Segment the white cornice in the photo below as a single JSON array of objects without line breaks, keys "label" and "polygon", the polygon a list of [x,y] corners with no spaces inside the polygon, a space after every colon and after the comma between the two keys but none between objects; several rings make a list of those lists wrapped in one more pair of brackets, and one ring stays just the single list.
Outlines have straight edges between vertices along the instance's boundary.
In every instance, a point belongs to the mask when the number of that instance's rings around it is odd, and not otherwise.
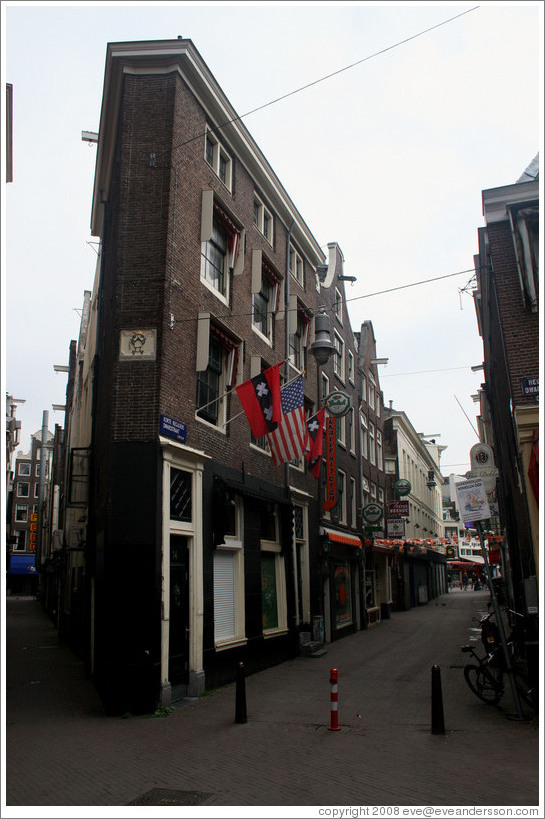
[{"label": "white cornice", "polygon": [[539,183],[537,180],[533,182],[525,182],[482,191],[482,197],[483,213],[487,225],[499,221],[504,221],[509,220],[508,209],[513,206],[517,206],[527,202],[539,201]]}]

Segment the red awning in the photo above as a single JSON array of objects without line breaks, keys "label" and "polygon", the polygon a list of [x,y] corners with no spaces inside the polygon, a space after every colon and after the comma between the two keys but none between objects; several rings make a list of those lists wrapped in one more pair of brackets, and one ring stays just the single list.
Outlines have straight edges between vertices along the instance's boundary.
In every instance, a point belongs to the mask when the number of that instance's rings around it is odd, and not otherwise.
[{"label": "red awning", "polygon": [[478,563],[471,561],[447,561],[447,567],[457,568],[455,569],[461,568],[472,569],[475,567],[483,568],[484,564]]}]

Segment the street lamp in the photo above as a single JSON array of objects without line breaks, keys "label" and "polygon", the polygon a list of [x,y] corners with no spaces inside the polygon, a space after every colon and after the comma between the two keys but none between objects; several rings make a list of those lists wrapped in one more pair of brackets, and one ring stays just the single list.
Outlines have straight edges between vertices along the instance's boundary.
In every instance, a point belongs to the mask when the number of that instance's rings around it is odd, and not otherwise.
[{"label": "street lamp", "polygon": [[315,340],[310,347],[310,351],[315,358],[318,365],[322,366],[326,364],[331,356],[336,350],[335,344],[331,341],[330,330],[330,321],[323,305],[315,316]]}]

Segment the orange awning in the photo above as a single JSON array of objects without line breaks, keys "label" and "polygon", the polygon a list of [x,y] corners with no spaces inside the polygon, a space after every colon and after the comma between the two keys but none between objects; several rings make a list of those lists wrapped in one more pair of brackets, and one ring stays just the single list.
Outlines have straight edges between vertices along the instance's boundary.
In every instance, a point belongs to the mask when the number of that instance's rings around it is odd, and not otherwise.
[{"label": "orange awning", "polygon": [[361,538],[351,535],[345,533],[335,532],[326,529],[325,533],[328,537],[331,542],[340,543],[358,548],[362,548]]}]

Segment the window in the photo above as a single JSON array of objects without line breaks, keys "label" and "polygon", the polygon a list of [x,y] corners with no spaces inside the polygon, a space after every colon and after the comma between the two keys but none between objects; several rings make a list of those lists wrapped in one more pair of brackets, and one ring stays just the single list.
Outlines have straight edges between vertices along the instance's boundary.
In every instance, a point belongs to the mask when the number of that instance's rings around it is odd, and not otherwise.
[{"label": "window", "polygon": [[295,578],[296,600],[296,624],[311,622],[309,576],[309,562],[307,528],[307,507],[295,504],[293,508],[293,524],[295,544]]},{"label": "window", "polygon": [[345,373],[345,348],[344,341],[337,332],[335,332],[334,339],[334,343],[337,351],[334,360],[334,372],[344,383]]},{"label": "window", "polygon": [[260,292],[253,294],[253,326],[263,335],[269,340],[271,340],[272,330],[272,315],[270,311],[271,295],[271,288],[270,283],[267,278],[263,275]]},{"label": "window", "polygon": [[333,311],[338,321],[342,324],[343,319],[343,315],[342,304],[343,304],[342,295],[339,289],[337,287],[335,290],[335,299],[333,307]]},{"label": "window", "polygon": [[226,296],[226,273],[227,245],[227,233],[218,221],[214,219],[212,234],[211,239],[203,245],[202,261],[201,266],[201,277],[216,290],[224,296]]},{"label": "window", "polygon": [[280,277],[263,258],[261,250],[254,247],[252,254],[252,326],[272,344],[273,340],[273,315],[278,311],[280,299],[280,288],[281,282]]},{"label": "window", "polygon": [[67,503],[70,506],[86,506],[88,499],[90,464],[90,448],[73,448],[70,452],[68,500]]},{"label": "window", "polygon": [[[40,477],[40,463],[37,463],[35,467],[35,475],[36,477]],[[49,473],[49,464],[46,460],[45,467],[45,476],[48,477]]]},{"label": "window", "polygon": [[369,421],[369,460],[372,465],[376,465],[376,457],[375,434],[375,426]]},{"label": "window", "polygon": [[362,402],[366,402],[367,400],[367,380],[365,376],[362,376]]},{"label": "window", "polygon": [[271,246],[273,243],[273,217],[271,211],[266,207],[261,199],[254,193],[254,203],[253,222]]},{"label": "window", "polygon": [[225,186],[231,191],[232,187],[232,163],[231,158],[220,142],[211,131],[207,129],[205,140],[205,159]]},{"label": "window", "polygon": [[30,484],[27,482],[18,482],[17,487],[17,497],[30,497],[30,489],[29,491]]},{"label": "window", "polygon": [[192,474],[188,472],[171,467],[170,472],[170,520],[184,522],[191,522],[192,518]]},{"label": "window", "polygon": [[382,440],[382,436],[381,432],[377,428],[376,433],[376,444],[377,464],[378,468],[382,470],[383,468],[383,455]]},{"label": "window", "polygon": [[227,390],[236,384],[240,367],[239,342],[233,338],[218,325],[211,321],[211,314],[203,312],[198,315],[196,363],[197,378],[196,401],[196,417],[219,428],[224,428],[227,409]]},{"label": "window", "polygon": [[224,520],[224,543],[219,545],[214,554],[213,564],[214,576],[214,637],[217,650],[235,644],[245,641],[244,573],[244,554],[242,538],[242,505],[240,499],[226,494],[223,510]]},{"label": "window", "polygon": [[367,459],[368,457],[368,425],[367,418],[360,412],[361,432],[361,452],[362,458]]},{"label": "window", "polygon": [[279,527],[278,510],[272,505],[263,506],[261,518],[261,587],[262,609],[262,625],[264,636],[272,636],[287,629],[287,610],[284,560],[279,539]]},{"label": "window", "polygon": [[342,562],[335,562],[334,572],[335,588],[335,624],[337,629],[350,625],[353,621],[352,608],[351,580],[350,565],[347,560]]},{"label": "window", "polygon": [[328,376],[322,372],[321,377],[321,390],[322,400],[326,398],[329,394],[329,384],[330,384]]},{"label": "window", "polygon": [[356,513],[357,495],[356,482],[355,478],[350,478],[350,519],[349,523],[352,527],[357,525],[357,511]]},{"label": "window", "polygon": [[343,446],[343,448],[346,448],[346,416],[336,417],[336,430],[337,442]]},{"label": "window", "polygon": [[348,378],[353,385],[355,382],[355,364],[354,355],[350,350],[348,353]]},{"label": "window", "polygon": [[369,482],[366,477],[362,476],[362,506],[365,507],[370,501],[370,493]]},{"label": "window", "polygon": [[290,325],[289,346],[290,364],[299,371],[305,370],[306,362],[305,358],[309,335],[310,325],[310,320],[304,308],[295,301],[291,300],[290,307],[289,319]]},{"label": "window", "polygon": [[290,245],[289,252],[289,270],[292,277],[300,284],[304,287],[304,271],[303,260],[301,256],[292,245]]},{"label": "window", "polygon": [[244,264],[243,241],[242,231],[238,228],[227,213],[214,199],[214,191],[205,189],[202,193],[201,231],[201,281],[227,304],[229,299],[230,271],[235,275],[242,273]]},{"label": "window", "polygon": [[339,522],[345,524],[347,520],[346,491],[346,476],[344,472],[338,469],[337,480],[337,504],[336,508]]},{"label": "window", "polygon": [[25,530],[14,530],[13,534],[15,538],[15,542],[13,546],[13,552],[20,551],[26,551],[26,540],[27,534]]},{"label": "window", "polygon": [[26,505],[17,504],[16,509],[15,520],[18,522],[28,522],[28,506]]},{"label": "window", "polygon": [[354,407],[350,407],[349,412],[346,417],[348,422],[349,430],[349,445],[351,453],[355,454],[356,446],[356,433],[355,416],[355,412]]},{"label": "window", "polygon": [[18,472],[19,476],[25,476],[29,477],[31,472],[31,465],[28,463],[19,463],[18,466]]},{"label": "window", "polygon": [[373,378],[370,373],[369,378],[368,401],[370,409],[375,410],[375,383]]},{"label": "window", "polygon": [[197,396],[196,401],[198,417],[216,426],[222,418],[223,390],[222,380],[223,366],[223,353],[221,345],[218,340],[210,337],[208,366],[205,370],[198,373],[197,380]]}]

